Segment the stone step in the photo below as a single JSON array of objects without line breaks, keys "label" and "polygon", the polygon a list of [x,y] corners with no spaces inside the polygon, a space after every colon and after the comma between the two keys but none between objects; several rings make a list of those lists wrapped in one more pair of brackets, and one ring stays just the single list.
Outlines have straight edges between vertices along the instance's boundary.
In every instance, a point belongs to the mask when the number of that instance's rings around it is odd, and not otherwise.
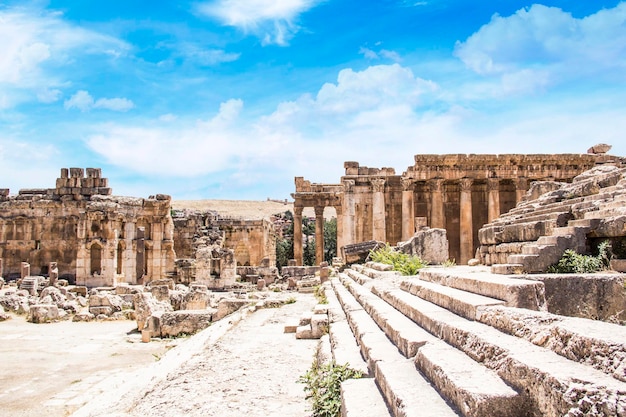
[{"label": "stone step", "polygon": [[[370,293],[355,282],[346,278],[345,282],[350,291],[379,326],[387,335],[388,339],[395,340],[393,329],[389,330],[392,321],[382,323],[375,318],[390,314],[384,309],[390,309],[396,314],[401,316],[410,324],[406,325],[405,332],[413,332],[417,335],[412,340],[422,339],[415,356],[415,366],[426,376],[439,392],[459,409],[464,416],[482,417],[499,416],[519,416],[519,409],[525,409],[526,401],[514,390],[505,384],[494,372],[489,370],[466,355],[450,347],[444,342],[425,331],[375,295]],[[377,280],[372,289],[377,292],[378,287],[390,288]],[[372,299],[376,299],[383,303],[377,305]]]},{"label": "stone step", "polygon": [[524,266],[521,264],[510,264],[495,264],[491,265],[490,270],[491,274],[500,275],[519,275],[524,274]]},{"label": "stone step", "polygon": [[378,386],[394,417],[418,417],[424,415],[424,410],[428,410],[428,416],[460,416],[418,371],[415,366],[412,359],[405,358],[389,340],[368,314],[342,284],[335,284],[334,288],[338,298],[341,302],[355,337],[359,343],[362,352],[374,374]]},{"label": "stone step", "polygon": [[431,333],[497,373],[500,377],[519,392],[527,392],[538,411],[537,415],[547,416],[584,415],[587,408],[592,404],[596,410],[602,410],[596,415],[611,416],[626,416],[626,384],[591,367],[565,358],[548,349],[537,346],[525,340],[503,333],[496,329],[479,322],[467,320],[443,308],[398,289],[381,289],[380,294],[384,299]]},{"label": "stone step", "polygon": [[626,326],[582,318],[561,316],[547,312],[540,312],[506,307],[492,306],[482,310],[478,321],[511,335],[525,339],[536,345],[550,349],[558,354],[574,361],[587,364],[621,381],[626,382]]},{"label": "stone step", "polygon": [[470,320],[474,320],[477,314],[477,310],[485,306],[504,305],[504,301],[489,297],[461,290],[431,282],[416,279],[406,279],[401,282],[401,289],[410,293],[447,309]]},{"label": "stone step", "polygon": [[540,245],[554,245],[563,248],[563,250],[571,248],[573,239],[573,235],[549,235],[545,236],[542,236],[535,242]]},{"label": "stone step", "polygon": [[[332,350],[332,356],[336,364],[341,365],[347,364],[350,368],[358,371],[365,375],[370,375],[370,372],[365,361],[361,355],[360,349],[352,333],[345,314],[333,289],[330,286],[325,292],[329,307],[329,316],[330,324],[329,333]],[[338,279],[332,278],[336,281]]]},{"label": "stone step", "polygon": [[432,282],[445,286],[491,298],[505,301],[507,306],[519,307],[534,310],[546,310],[545,289],[543,283],[536,281],[491,274],[489,268],[460,266],[452,268],[431,267],[420,270],[419,276],[420,280]]},{"label": "stone step", "polygon": [[360,285],[355,281],[346,275],[340,274],[340,280],[343,285],[366,311],[402,354],[407,358],[414,357],[419,347],[423,345],[430,340],[434,340],[432,335],[417,326],[409,319],[387,303],[374,294],[368,289]]},{"label": "stone step", "polygon": [[377,386],[373,378],[361,378],[359,379],[350,379],[342,382],[341,387],[341,417],[392,417]]}]

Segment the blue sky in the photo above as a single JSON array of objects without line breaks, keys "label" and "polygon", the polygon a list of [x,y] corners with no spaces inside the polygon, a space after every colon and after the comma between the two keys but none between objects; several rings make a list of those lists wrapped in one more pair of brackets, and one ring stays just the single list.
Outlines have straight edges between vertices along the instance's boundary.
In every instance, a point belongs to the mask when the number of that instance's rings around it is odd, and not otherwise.
[{"label": "blue sky", "polygon": [[346,0],[85,1],[0,1],[0,188],[51,188],[62,167],[101,167],[116,195],[170,194],[176,199],[284,199],[294,190],[293,178],[300,175],[314,182],[338,183],[346,160],[374,167],[394,167],[399,175],[412,163],[414,153],[583,153],[597,142],[613,144],[612,154],[626,156],[626,1],[546,1],[535,4],[521,1],[399,0],[356,1]]}]

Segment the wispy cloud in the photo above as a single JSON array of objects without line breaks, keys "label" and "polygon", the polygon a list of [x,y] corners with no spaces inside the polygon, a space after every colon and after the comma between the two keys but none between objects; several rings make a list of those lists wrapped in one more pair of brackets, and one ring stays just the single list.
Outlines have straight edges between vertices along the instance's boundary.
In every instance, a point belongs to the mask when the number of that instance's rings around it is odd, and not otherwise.
[{"label": "wispy cloud", "polygon": [[319,4],[322,0],[284,0],[280,1],[270,0],[218,0],[200,3],[197,7],[198,13],[217,19],[224,25],[235,27],[247,33],[251,33],[261,38],[264,44],[275,44],[283,46],[287,45],[289,41],[300,29],[298,22],[299,16]]},{"label": "wispy cloud", "polygon": [[402,61],[401,56],[397,52],[385,49],[381,49],[377,52],[372,49],[365,47],[361,47],[358,52],[366,58],[372,60],[387,59],[394,62],[398,63]]},{"label": "wispy cloud", "polygon": [[89,111],[92,109],[105,109],[115,111],[124,112],[133,108],[134,104],[132,101],[125,98],[102,98],[95,100],[86,90],[79,90],[67,100],[63,103],[66,110],[76,108],[83,112]]}]

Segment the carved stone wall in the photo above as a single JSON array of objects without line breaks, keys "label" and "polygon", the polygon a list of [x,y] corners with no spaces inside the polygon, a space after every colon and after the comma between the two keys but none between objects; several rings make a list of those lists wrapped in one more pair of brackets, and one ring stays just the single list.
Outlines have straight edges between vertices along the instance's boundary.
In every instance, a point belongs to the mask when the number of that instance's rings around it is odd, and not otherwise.
[{"label": "carved stone wall", "polygon": [[47,275],[49,262],[57,262],[59,278],[64,278],[81,285],[94,286],[114,285],[124,282],[133,284],[146,282],[174,271],[173,223],[170,214],[170,196],[160,195],[148,199],[112,196],[107,179],[101,177],[101,170],[89,168],[85,171],[81,168],[63,168],[54,189],[20,190],[19,195],[12,197],[6,195],[0,203],[0,254],[4,267],[3,273],[5,277],[19,277],[21,262],[30,262],[32,275]]},{"label": "carved stone wall", "polygon": [[[569,182],[577,175],[599,163],[609,163],[617,159],[607,154],[591,154],[475,155],[454,154],[444,155],[415,155],[413,164],[400,176],[391,168],[372,168],[360,166],[358,162],[344,163],[345,173],[338,184],[316,184],[299,177],[295,177],[294,210],[294,235],[301,233],[302,211],[306,206],[318,209],[331,206],[337,210],[338,222],[338,249],[345,245],[372,240],[386,241],[393,245],[411,238],[415,231],[415,218],[425,218],[427,227],[447,229],[450,255],[458,263],[465,263],[473,257],[478,245],[478,230],[492,219],[514,207],[522,199],[532,182],[545,180]],[[302,243],[294,238],[294,255],[298,264],[302,263]]]}]

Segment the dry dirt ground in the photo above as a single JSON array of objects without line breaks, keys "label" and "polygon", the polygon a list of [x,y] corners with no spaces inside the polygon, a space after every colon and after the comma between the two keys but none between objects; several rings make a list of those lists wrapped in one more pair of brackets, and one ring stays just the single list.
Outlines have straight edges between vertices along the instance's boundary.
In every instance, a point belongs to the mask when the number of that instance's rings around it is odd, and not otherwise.
[{"label": "dry dirt ground", "polygon": [[88,402],[106,378],[124,374],[150,365],[178,342],[169,340],[142,343],[134,321],[76,322],[65,321],[46,324],[35,324],[27,322],[24,316],[13,315],[11,319],[0,323],[0,416],[6,417],[65,416]]},{"label": "dry dirt ground", "polygon": [[[173,209],[212,210],[217,212],[224,216],[228,216],[250,220],[268,218],[272,215],[285,212],[289,210],[293,212],[293,202],[286,203],[274,201],[225,200],[173,200],[171,204]],[[308,207],[303,210],[303,216],[314,218],[315,215],[313,207]],[[335,211],[327,208],[324,212],[324,217],[328,220],[336,215]]]},{"label": "dry dirt ground", "polygon": [[191,338],[141,343],[139,334],[127,334],[134,326],[134,322],[59,323],[34,325],[19,318],[0,323],[0,416],[65,416],[73,412],[75,417],[92,416],[215,416],[226,417],[307,416],[309,406],[304,397],[303,385],[296,381],[310,367],[317,344],[317,340],[295,340],[295,334],[284,334],[284,325],[296,325],[304,312],[311,311],[316,302],[311,294],[294,294],[297,301],[279,308],[261,309],[254,312],[242,310],[215,323]]}]

